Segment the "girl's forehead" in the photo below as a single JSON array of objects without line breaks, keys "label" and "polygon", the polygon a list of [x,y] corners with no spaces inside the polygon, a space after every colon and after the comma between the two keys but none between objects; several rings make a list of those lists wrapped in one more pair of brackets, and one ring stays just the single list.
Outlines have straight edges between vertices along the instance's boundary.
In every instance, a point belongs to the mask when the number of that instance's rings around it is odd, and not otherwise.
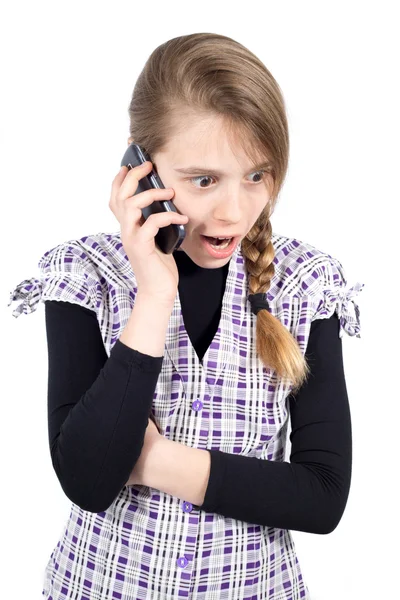
[{"label": "girl's forehead", "polygon": [[221,122],[215,123],[215,120],[205,122],[203,118],[196,122],[191,122],[191,126],[182,129],[173,136],[165,148],[165,152],[176,168],[202,167],[217,168],[219,164],[230,162],[239,164],[245,170],[255,165],[264,164],[268,159],[265,150],[259,147],[256,140],[250,138],[246,132],[235,131],[230,127],[226,128]]}]

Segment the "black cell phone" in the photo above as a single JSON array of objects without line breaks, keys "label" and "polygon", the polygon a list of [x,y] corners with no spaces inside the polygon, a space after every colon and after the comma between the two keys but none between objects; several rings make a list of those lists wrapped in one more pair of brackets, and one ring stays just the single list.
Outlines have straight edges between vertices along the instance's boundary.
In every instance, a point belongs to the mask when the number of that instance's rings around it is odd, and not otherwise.
[{"label": "black cell phone", "polygon": [[[184,225],[180,224],[170,224],[170,225],[160,228],[155,237],[155,242],[160,251],[166,254],[170,254],[180,246],[184,239],[186,234]],[[126,166],[130,169],[139,165],[147,161],[153,162],[145,149],[136,143],[132,143],[126,151],[121,162],[121,166]],[[158,189],[166,189],[153,165],[153,168],[150,173],[139,180],[137,189],[134,195],[153,188]],[[152,214],[167,211],[179,212],[169,199],[164,201],[155,201],[150,205],[141,209],[145,221]]]}]

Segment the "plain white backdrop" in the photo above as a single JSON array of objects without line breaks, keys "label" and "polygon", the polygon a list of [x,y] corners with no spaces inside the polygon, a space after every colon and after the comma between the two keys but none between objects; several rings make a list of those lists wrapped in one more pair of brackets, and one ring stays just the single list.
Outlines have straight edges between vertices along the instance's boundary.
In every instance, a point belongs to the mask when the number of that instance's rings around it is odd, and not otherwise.
[{"label": "plain white backdrop", "polygon": [[100,232],[119,231],[119,225],[108,206],[110,191],[129,137],[127,109],[135,81],[153,49],[170,38],[196,32],[215,32],[234,38],[259,56],[280,84],[287,106],[291,144],[289,172],[271,223],[275,232],[308,242],[342,261],[350,286],[359,281],[366,285],[357,299],[361,310],[361,338],[343,337],[345,371],[353,425],[353,477],[347,508],[338,528],[328,536],[293,532],[298,558],[313,600],[344,600],[400,598],[398,571],[399,508],[397,446],[400,395],[397,381],[399,323],[398,238],[396,214],[399,203],[399,44],[396,2],[296,2],[202,3],[72,2],[40,1],[3,5],[0,15],[1,87],[0,104],[1,266],[1,327],[3,332],[1,388],[2,532],[2,597],[41,599],[44,568],[70,514],[70,502],[64,494],[52,467],[47,434],[47,351],[43,303],[34,314],[11,317],[17,302],[7,307],[10,292],[22,279],[38,276],[37,262],[44,252],[65,241]]}]

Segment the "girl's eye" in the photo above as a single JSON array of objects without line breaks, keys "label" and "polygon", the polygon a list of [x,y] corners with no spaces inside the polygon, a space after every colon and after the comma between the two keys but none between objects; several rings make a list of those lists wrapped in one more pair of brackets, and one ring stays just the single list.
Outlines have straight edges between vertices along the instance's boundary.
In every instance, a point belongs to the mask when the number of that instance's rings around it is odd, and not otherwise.
[{"label": "girl's eye", "polygon": [[[213,177],[206,175],[201,175],[190,179],[191,182],[202,181],[209,179],[209,180],[214,178]],[[252,175],[256,174],[259,179],[253,183],[259,184],[258,183],[262,182],[264,176],[266,172],[266,171],[262,170],[254,172],[254,173],[250,174]],[[200,185],[201,188],[206,188],[211,186],[205,185]],[[195,185],[195,187],[199,187],[197,186]]]}]

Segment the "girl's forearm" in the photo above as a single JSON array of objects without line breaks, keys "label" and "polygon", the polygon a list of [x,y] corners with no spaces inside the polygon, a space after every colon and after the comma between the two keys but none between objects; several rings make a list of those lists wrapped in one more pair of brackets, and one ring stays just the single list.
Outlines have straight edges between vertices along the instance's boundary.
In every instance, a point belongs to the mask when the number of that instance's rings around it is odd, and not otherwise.
[{"label": "girl's forearm", "polygon": [[210,474],[211,456],[208,451],[189,447],[161,436],[159,440],[153,444],[148,455],[143,476],[143,484],[199,506],[203,504]]}]

